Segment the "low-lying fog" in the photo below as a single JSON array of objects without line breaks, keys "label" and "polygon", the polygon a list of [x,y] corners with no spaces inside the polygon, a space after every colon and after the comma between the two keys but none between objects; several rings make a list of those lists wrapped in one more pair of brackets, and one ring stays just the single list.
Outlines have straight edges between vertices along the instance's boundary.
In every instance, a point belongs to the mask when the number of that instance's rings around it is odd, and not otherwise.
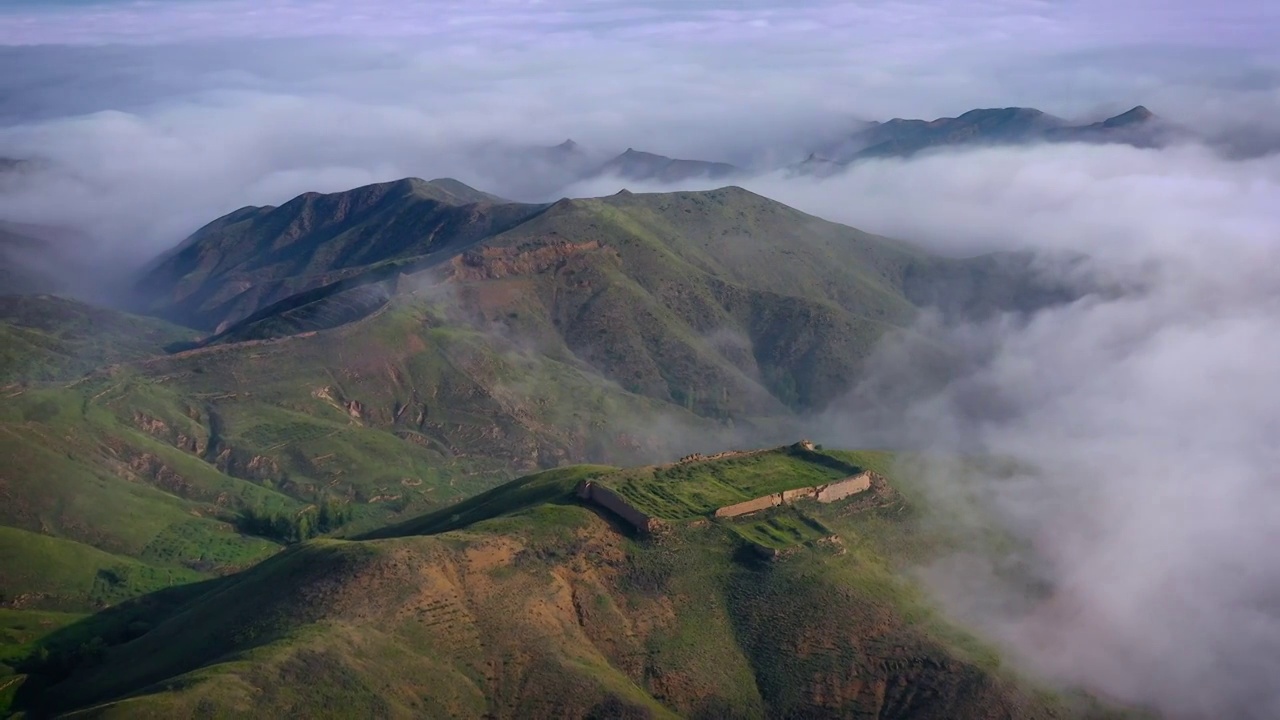
[{"label": "low-lying fog", "polygon": [[[983,483],[968,490],[1035,548],[1056,594],[1029,614],[1006,613],[1013,589],[996,580],[989,559],[958,555],[921,572],[945,605],[995,638],[1037,672],[1182,716],[1259,718],[1280,716],[1280,564],[1270,558],[1280,539],[1280,387],[1275,368],[1280,352],[1280,154],[1280,70],[1270,41],[1280,35],[1280,16],[1260,3],[1029,2],[565,2],[368,3],[353,17],[320,0],[194,0],[168,3],[33,3],[0,8],[0,156],[35,161],[0,178],[0,220],[71,227],[94,238],[86,253],[125,267],[143,262],[213,218],[246,204],[278,204],[303,191],[334,191],[404,176],[449,177],[521,200],[670,189],[604,177],[583,181],[500,148],[556,144],[571,137],[602,161],[628,147],[685,158],[733,162],[754,171],[735,183],[814,214],[952,254],[1004,249],[1085,251],[1093,271],[1140,288],[1117,298],[1086,297],[1073,305],[961,327],[924,317],[915,336],[963,348],[965,360],[942,385],[920,382],[910,339],[885,342],[869,376],[825,418],[829,443],[857,446],[891,441],[934,451],[977,450],[1025,458],[1039,473]],[[1053,145],[966,150],[860,163],[821,181],[779,170],[870,119],[953,116],[973,107],[1031,106],[1068,118],[1098,119],[1141,103],[1204,139],[1148,151],[1124,146]],[[954,495],[956,480],[943,464],[929,470],[938,503]]]}]

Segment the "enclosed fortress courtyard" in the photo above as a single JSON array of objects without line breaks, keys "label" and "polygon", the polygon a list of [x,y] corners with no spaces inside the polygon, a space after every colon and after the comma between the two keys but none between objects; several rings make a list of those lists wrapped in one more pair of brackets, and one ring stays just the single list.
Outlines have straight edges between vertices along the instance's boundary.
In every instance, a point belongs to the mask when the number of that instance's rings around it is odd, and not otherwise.
[{"label": "enclosed fortress courtyard", "polygon": [[[723,453],[712,456],[691,455],[669,465],[640,468],[613,473],[581,481],[576,488],[578,497],[611,512],[641,533],[652,533],[667,525],[705,518],[727,519],[744,518],[775,508],[808,500],[824,503],[834,503],[869,491],[878,477],[875,473],[826,454],[808,440],[769,450]],[[805,519],[819,535],[821,524]],[[786,544],[785,532],[778,543],[762,543],[766,545]],[[795,539],[814,533],[798,532]]]}]

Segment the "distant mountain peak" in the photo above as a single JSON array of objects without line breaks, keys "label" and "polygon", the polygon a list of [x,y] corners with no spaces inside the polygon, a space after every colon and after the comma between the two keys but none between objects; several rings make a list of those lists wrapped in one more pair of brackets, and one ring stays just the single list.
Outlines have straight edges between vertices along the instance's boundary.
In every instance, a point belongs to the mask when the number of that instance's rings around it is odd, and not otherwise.
[{"label": "distant mountain peak", "polygon": [[567,139],[561,143],[547,149],[551,156],[562,160],[574,157],[580,157],[584,155],[584,151],[581,145],[571,139]]},{"label": "distant mountain peak", "polygon": [[1149,121],[1156,118],[1155,114],[1144,106],[1139,105],[1121,114],[1110,118],[1104,121],[1103,125],[1107,127],[1119,127],[1137,124]]},{"label": "distant mountain peak", "polygon": [[965,120],[979,117],[996,116],[1005,116],[1031,119],[1032,118],[1037,118],[1047,115],[1042,111],[1034,108],[1024,107],[1007,107],[1003,108],[982,108],[970,110],[957,117],[958,120]]},{"label": "distant mountain peak", "polygon": [[676,159],[662,155],[637,150],[629,146],[624,152],[610,160],[598,169],[596,175],[615,175],[637,181],[656,180],[664,182],[677,182],[700,177],[726,177],[740,172],[739,168],[726,163],[698,160]]},{"label": "distant mountain peak", "polygon": [[1125,113],[1103,121],[1080,125],[1031,107],[978,108],[969,110],[956,117],[943,117],[930,120],[894,118],[883,123],[871,123],[846,138],[819,149],[799,166],[802,172],[814,172],[818,160],[825,157],[840,165],[875,157],[908,157],[925,150],[966,145],[1002,145],[1039,142],[1121,143],[1144,147],[1160,144],[1167,135],[1158,124],[1147,125],[1157,116],[1140,104]]},{"label": "distant mountain peak", "polygon": [[442,177],[427,181],[417,178],[408,178],[399,182],[407,183],[414,194],[444,202],[458,204],[479,203],[483,202],[500,204],[511,202],[507,199],[477,189],[459,180],[449,177]]}]

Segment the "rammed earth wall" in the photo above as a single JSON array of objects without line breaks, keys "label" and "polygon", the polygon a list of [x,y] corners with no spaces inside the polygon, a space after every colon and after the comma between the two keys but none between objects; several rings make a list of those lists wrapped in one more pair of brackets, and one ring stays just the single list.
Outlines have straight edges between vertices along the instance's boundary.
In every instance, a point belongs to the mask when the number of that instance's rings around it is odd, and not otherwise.
[{"label": "rammed earth wall", "polygon": [[778,505],[783,502],[781,494],[772,494],[740,503],[718,508],[714,513],[714,517],[734,517],[767,509]]},{"label": "rammed earth wall", "polygon": [[816,498],[819,502],[830,503],[870,489],[872,482],[872,475],[868,471],[837,482],[829,484],[818,489]]},{"label": "rammed earth wall", "polygon": [[[801,499],[813,499],[825,503],[831,503],[868,490],[872,486],[873,475],[868,471],[828,484],[785,491],[722,507],[714,510],[714,516],[720,518],[732,518],[764,510]],[[643,532],[652,531],[658,521],[637,509],[620,496],[607,488],[590,481],[584,481],[578,485],[576,492],[581,499],[588,500],[609,510]]]},{"label": "rammed earth wall", "polygon": [[577,493],[580,498],[591,501],[609,510],[620,517],[640,531],[648,532],[653,529],[654,519],[630,505],[620,496],[605,487],[589,481],[585,481],[577,487]]},{"label": "rammed earth wall", "polygon": [[834,502],[870,489],[872,482],[872,474],[868,472],[863,473],[824,485],[790,490],[719,508],[713,513],[717,517],[735,517],[767,509],[783,504],[792,503],[800,499],[813,499],[826,503]]}]

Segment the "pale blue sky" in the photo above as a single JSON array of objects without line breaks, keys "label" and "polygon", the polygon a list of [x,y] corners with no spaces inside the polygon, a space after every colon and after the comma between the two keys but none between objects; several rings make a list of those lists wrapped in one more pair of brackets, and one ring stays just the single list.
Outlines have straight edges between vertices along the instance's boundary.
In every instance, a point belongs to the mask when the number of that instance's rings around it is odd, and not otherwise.
[{"label": "pale blue sky", "polygon": [[626,0],[494,0],[414,2],[410,0],[368,0],[358,3],[335,0],[5,0],[0,3],[0,43],[147,43],[215,37],[262,37],[340,35],[373,37],[456,34],[473,38],[502,36],[533,41],[549,33],[602,32],[633,37],[658,33],[669,40],[684,36],[714,41],[737,40],[769,33],[840,34],[851,39],[910,43],[925,41],[946,45],[971,41],[995,41],[1054,48],[1151,42],[1265,48],[1280,31],[1280,8],[1273,3],[1242,0],[1208,3],[1185,0],[963,0],[956,2],[909,0],[801,0],[797,2]]}]

